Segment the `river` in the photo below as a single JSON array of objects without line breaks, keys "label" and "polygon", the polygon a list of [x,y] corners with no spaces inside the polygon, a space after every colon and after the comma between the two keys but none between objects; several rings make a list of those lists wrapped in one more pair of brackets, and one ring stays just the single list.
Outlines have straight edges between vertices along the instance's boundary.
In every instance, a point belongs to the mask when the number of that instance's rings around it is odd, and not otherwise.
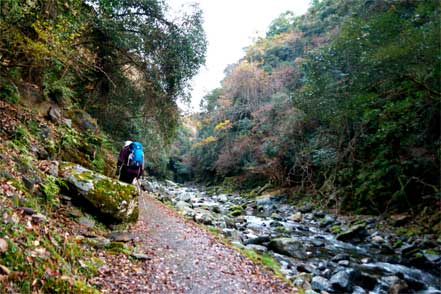
[{"label": "river", "polygon": [[149,178],[141,185],[158,199],[171,204],[185,216],[219,231],[236,246],[240,248],[253,250],[260,254],[272,256],[280,265],[281,272],[298,287],[312,294],[321,292],[336,293],[372,294],[395,293],[441,294],[441,280],[440,276],[441,260],[441,240],[435,236],[405,237],[377,229],[381,219],[372,216],[350,219],[313,209],[311,205],[294,206],[289,204],[287,196],[274,194],[251,199],[242,197],[238,194],[207,193],[203,188],[189,187],[168,181],[160,182]]}]

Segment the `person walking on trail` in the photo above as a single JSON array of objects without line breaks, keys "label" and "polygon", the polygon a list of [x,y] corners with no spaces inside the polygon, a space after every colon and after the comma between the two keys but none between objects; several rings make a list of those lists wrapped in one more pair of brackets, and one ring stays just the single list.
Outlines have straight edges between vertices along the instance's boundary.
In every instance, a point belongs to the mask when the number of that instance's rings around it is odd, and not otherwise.
[{"label": "person walking on trail", "polygon": [[127,183],[132,184],[136,178],[137,181],[144,173],[144,156],[142,146],[140,142],[125,141],[124,145],[119,154],[117,163],[116,176],[120,175],[119,176],[119,180]]}]

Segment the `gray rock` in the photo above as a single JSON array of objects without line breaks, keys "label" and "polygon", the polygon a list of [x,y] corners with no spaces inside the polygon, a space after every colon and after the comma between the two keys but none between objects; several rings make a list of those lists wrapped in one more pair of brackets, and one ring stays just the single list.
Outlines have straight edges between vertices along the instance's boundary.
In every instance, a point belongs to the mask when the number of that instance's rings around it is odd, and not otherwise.
[{"label": "gray rock", "polygon": [[347,254],[341,253],[342,254],[338,254],[333,257],[332,258],[331,260],[335,262],[338,262],[342,260],[349,260],[350,258],[351,257]]},{"label": "gray rock", "polygon": [[177,209],[181,211],[185,210],[187,208],[191,208],[191,205],[187,202],[182,201],[178,201],[175,206],[176,208]]},{"label": "gray rock", "polygon": [[214,202],[202,202],[198,203],[193,203],[193,207],[196,208],[200,208],[211,211],[216,213],[220,212],[220,209],[219,204],[218,204]]},{"label": "gray rock", "polygon": [[182,193],[178,195],[177,199],[180,201],[186,202],[190,203],[192,198],[192,194],[190,193]]},{"label": "gray rock", "polygon": [[242,241],[241,240],[241,234],[237,230],[229,228],[224,228],[223,230],[222,228],[222,233],[228,238],[232,240]]},{"label": "gray rock", "polygon": [[155,190],[152,184],[150,184],[152,183],[146,180],[142,180],[144,181],[141,181],[141,187],[143,191],[147,191],[148,192],[153,193]]},{"label": "gray rock", "polygon": [[314,239],[310,242],[316,247],[324,247],[325,245],[325,241],[321,239]]},{"label": "gray rock", "polygon": [[253,238],[250,238],[245,241],[244,242],[245,245],[254,244],[259,245],[263,243],[269,242],[270,240],[270,236],[268,235],[264,235],[260,236],[257,236]]},{"label": "gray rock", "polygon": [[297,238],[278,238],[271,240],[268,245],[269,249],[274,251],[274,252],[282,254],[301,259],[306,258],[306,255],[305,250],[303,245],[303,241]]},{"label": "gray rock", "polygon": [[312,212],[313,208],[312,205],[308,204],[305,205],[300,208],[299,209],[300,212],[303,213],[308,213]]},{"label": "gray rock", "polygon": [[104,222],[117,223],[136,221],[138,217],[138,193],[135,186],[124,183],[94,172],[76,164],[68,163],[60,163],[59,172],[60,176],[66,181],[70,195],[67,195],[80,200],[79,203],[87,203],[88,206],[92,205],[97,212],[97,216],[102,218]]},{"label": "gray rock", "polygon": [[45,139],[46,139],[50,137],[52,133],[51,129],[46,125],[40,125],[40,133],[44,140]]},{"label": "gray rock", "polygon": [[323,219],[320,221],[320,225],[323,227],[326,227],[332,225],[336,221],[336,217],[332,215],[325,215]]},{"label": "gray rock", "polygon": [[48,167],[47,173],[52,176],[57,177],[59,173],[59,162],[57,161],[51,161]]},{"label": "gray rock", "polygon": [[307,291],[306,289],[304,293],[307,294],[321,294],[311,289],[307,289]]},{"label": "gray rock", "polygon": [[339,266],[348,267],[350,263],[349,260],[340,260],[338,263]]},{"label": "gray rock", "polygon": [[83,131],[95,131],[98,127],[96,120],[92,118],[89,114],[81,110],[76,110],[72,112],[72,118],[74,123]]},{"label": "gray rock", "polygon": [[311,282],[311,286],[313,290],[324,291],[328,291],[331,289],[331,285],[328,279],[325,278],[320,276],[314,276]]},{"label": "gray rock", "polygon": [[380,235],[376,235],[372,237],[371,240],[372,242],[376,244],[380,244],[384,243],[384,241],[383,237],[379,236]]},{"label": "gray rock", "polygon": [[217,197],[217,201],[221,203],[226,203],[228,200],[228,196],[224,194],[219,195]]},{"label": "gray rock", "polygon": [[294,214],[289,217],[288,219],[293,221],[296,222],[301,222],[303,220],[303,216],[301,212],[298,212]]},{"label": "gray rock", "polygon": [[313,273],[315,272],[315,268],[311,265],[307,264],[301,264],[297,265],[297,270],[298,272],[307,273]]},{"label": "gray rock", "polygon": [[365,291],[362,287],[358,286],[354,286],[353,289],[352,294],[365,294],[367,293],[366,290]]},{"label": "gray rock", "polygon": [[38,223],[47,222],[47,217],[44,215],[40,213],[36,213],[38,214],[33,214],[32,217],[32,222],[34,223]]},{"label": "gray rock", "polygon": [[366,224],[358,224],[351,227],[337,236],[337,240],[344,241],[359,242],[363,240],[368,235],[366,229]]},{"label": "gray rock", "polygon": [[95,225],[95,221],[89,217],[87,216],[82,216],[78,219],[78,223],[84,226],[89,228],[93,228]]},{"label": "gray rock", "polygon": [[72,128],[72,120],[70,119],[65,118],[64,117],[63,122],[67,127]]},{"label": "gray rock", "polygon": [[317,269],[321,271],[325,270],[327,268],[327,264],[324,262],[319,262],[317,266]]},{"label": "gray rock", "polygon": [[210,225],[213,223],[214,217],[207,211],[203,209],[195,209],[194,212],[195,210],[194,220],[198,223],[204,224],[206,225]]},{"label": "gray rock", "polygon": [[348,272],[346,271],[339,271],[331,277],[330,282],[333,288],[339,291],[350,291],[352,284],[351,286],[350,276]]},{"label": "gray rock", "polygon": [[59,107],[55,106],[51,106],[48,111],[48,116],[51,121],[56,123],[60,121],[62,117],[61,110]]},{"label": "gray rock", "polygon": [[405,281],[401,279],[396,276],[388,276],[390,277],[385,277],[381,279],[382,283],[383,283],[382,288],[390,294],[398,294],[411,292],[408,285]]}]

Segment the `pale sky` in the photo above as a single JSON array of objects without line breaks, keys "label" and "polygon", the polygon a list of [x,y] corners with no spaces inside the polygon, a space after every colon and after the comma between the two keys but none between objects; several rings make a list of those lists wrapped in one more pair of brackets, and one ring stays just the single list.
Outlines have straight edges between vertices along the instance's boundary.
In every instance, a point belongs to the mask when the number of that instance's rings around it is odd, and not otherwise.
[{"label": "pale sky", "polygon": [[203,12],[204,22],[204,27],[208,42],[206,65],[201,68],[199,74],[193,79],[192,84],[193,89],[192,94],[191,109],[179,103],[180,107],[186,110],[195,111],[199,110],[199,104],[202,97],[213,89],[220,86],[220,82],[224,77],[224,69],[230,64],[237,62],[240,58],[244,56],[244,48],[250,45],[259,36],[264,36],[271,22],[282,13],[288,10],[292,11],[297,15],[301,15],[306,12],[311,0],[165,0],[175,13],[183,8],[184,12],[192,3],[198,3]]}]

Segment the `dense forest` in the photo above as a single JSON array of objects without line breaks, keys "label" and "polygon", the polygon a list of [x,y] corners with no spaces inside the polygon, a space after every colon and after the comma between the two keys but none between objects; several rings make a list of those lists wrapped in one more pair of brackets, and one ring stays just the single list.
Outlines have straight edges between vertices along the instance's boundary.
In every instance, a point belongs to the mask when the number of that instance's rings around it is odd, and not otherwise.
[{"label": "dense forest", "polygon": [[440,6],[438,1],[406,1],[325,0],[313,2],[304,16],[295,16],[290,12],[283,13],[271,23],[265,37],[260,38],[248,47],[243,58],[226,68],[221,87],[206,95],[201,104],[203,112],[193,118],[198,126],[197,138],[193,141],[188,127],[181,127],[172,163],[177,178],[183,180],[195,179],[211,183],[223,183],[238,188],[250,189],[267,184],[292,188],[295,195],[313,198],[324,206],[362,213],[379,213],[404,210],[439,201],[440,159],[440,93],[441,87]]},{"label": "dense forest", "polygon": [[190,80],[205,61],[206,42],[202,24],[202,12],[196,7],[188,13],[172,19],[166,1],[148,0],[126,1],[105,0],[87,1],[76,0],[26,1],[4,0],[0,4],[0,97],[14,104],[33,96],[35,104],[46,102],[58,104],[64,112],[83,109],[92,115],[118,148],[124,140],[131,139],[143,142],[149,163],[162,171],[167,167],[166,147],[172,140],[176,132],[179,116],[176,100],[180,97],[188,97],[187,87]]}]

